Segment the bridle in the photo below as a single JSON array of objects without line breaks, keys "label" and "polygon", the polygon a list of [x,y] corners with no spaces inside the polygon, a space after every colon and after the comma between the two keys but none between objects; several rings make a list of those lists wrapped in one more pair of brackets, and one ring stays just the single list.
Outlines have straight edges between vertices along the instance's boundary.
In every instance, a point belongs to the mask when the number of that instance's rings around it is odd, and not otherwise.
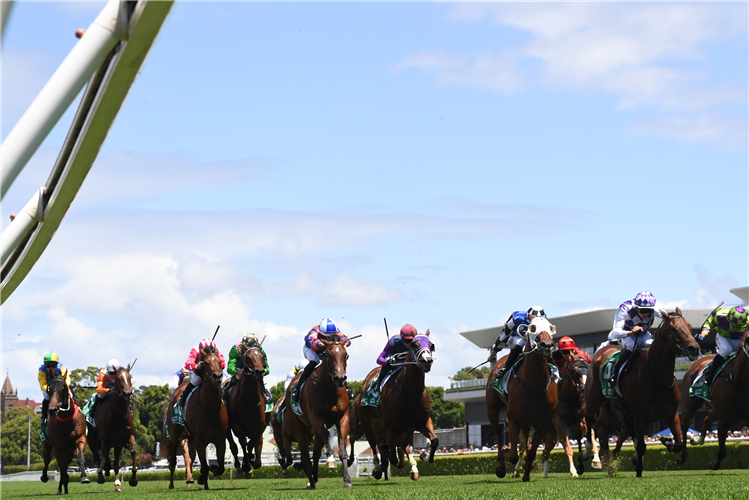
[{"label": "bridle", "polygon": [[[671,320],[674,320],[678,318],[683,318],[677,311],[669,315],[668,321],[662,321],[656,331],[656,337],[666,341],[671,348],[681,356],[688,357],[688,354],[685,348],[680,345],[680,339],[675,336],[677,330],[671,324]],[[663,338],[661,335],[661,330],[665,328],[669,331],[669,338]]]},{"label": "bridle", "polygon": [[61,405],[63,402],[67,403],[67,407],[65,408],[58,407],[54,409],[50,408],[50,412],[54,413],[70,411],[71,407],[71,402],[72,398],[70,395],[68,386],[65,383],[63,379],[56,379],[51,380],[50,386],[53,384],[57,385],[57,388],[52,390],[52,392],[59,395],[61,399]]},{"label": "bridle", "polygon": [[[571,378],[575,386],[578,393],[582,394],[584,391],[584,384],[580,383],[584,375],[587,375],[590,365],[585,360],[578,358],[568,364],[568,369]],[[577,368],[577,371],[573,371],[572,368]],[[584,370],[587,373],[583,373]]]},{"label": "bridle", "polygon": [[[263,362],[263,367],[262,371],[256,370],[251,366],[247,364],[243,367],[243,376],[252,376],[260,381],[264,375],[265,365]],[[262,357],[262,350],[257,346],[251,346],[245,351],[244,356],[247,357],[250,352],[256,349]]]},{"label": "bridle", "polygon": [[[328,358],[332,357],[329,355],[328,350],[331,346],[344,346],[340,341],[334,341],[327,344],[327,345],[321,356],[321,361],[323,357]],[[335,383],[336,379],[334,364],[328,361],[327,365],[327,369],[328,375],[331,381]],[[346,352],[344,360],[348,360],[350,355]]]}]

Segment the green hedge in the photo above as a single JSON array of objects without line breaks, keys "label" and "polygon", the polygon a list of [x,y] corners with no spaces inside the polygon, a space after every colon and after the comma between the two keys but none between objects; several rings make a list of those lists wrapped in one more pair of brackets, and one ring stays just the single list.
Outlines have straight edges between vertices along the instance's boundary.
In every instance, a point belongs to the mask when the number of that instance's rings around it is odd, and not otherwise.
[{"label": "green hedge", "polygon": [[[644,459],[644,470],[701,470],[708,469],[708,464],[717,457],[718,443],[707,443],[701,446],[689,446],[687,460],[684,465],[678,465],[675,460],[678,454],[668,452],[662,444],[649,444]],[[417,465],[422,476],[442,475],[493,474],[497,463],[496,452],[492,454],[472,454],[444,457],[436,456],[433,464],[417,459]],[[749,469],[749,440],[740,442],[727,442],[726,447],[727,454],[721,464],[721,469]],[[569,463],[562,449],[552,451],[549,460],[549,472],[564,473],[569,472]],[[635,471],[630,459],[634,453],[634,446],[623,447],[615,468],[620,471]],[[401,470],[391,466],[392,475],[397,476],[409,476],[410,470],[407,464]],[[539,450],[534,463],[534,472],[540,472],[542,468],[542,454]],[[586,471],[596,471],[590,467],[590,459],[584,463]],[[514,465],[507,463],[508,473],[514,470]],[[572,457],[577,464],[577,449]]]},{"label": "green hedge", "polygon": [[[23,472],[27,471],[26,465],[5,465],[2,473],[3,475],[16,473]],[[41,463],[36,463],[30,464],[29,471],[42,471],[44,467],[44,464],[40,462]],[[57,470],[57,463],[54,458],[50,463],[48,470],[53,471]]]}]

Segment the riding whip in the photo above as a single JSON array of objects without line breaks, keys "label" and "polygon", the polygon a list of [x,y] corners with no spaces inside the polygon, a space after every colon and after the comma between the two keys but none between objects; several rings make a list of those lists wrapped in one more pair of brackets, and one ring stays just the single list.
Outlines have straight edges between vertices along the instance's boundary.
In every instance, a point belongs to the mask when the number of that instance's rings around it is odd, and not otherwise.
[{"label": "riding whip", "polygon": [[489,362],[489,360],[488,360],[481,363],[473,368],[468,372],[469,374],[476,370],[476,369]]},{"label": "riding whip", "polygon": [[388,340],[389,340],[389,334],[386,318],[384,318],[384,322],[386,330],[386,332]]},{"label": "riding whip", "polygon": [[128,372],[132,369],[137,361],[138,358],[135,358],[135,359],[131,365],[130,366],[128,370]]},{"label": "riding whip", "polygon": [[267,335],[266,336],[265,334],[263,338],[259,344],[261,347],[267,337]]},{"label": "riding whip", "polygon": [[214,341],[218,332],[218,331],[220,327],[220,325],[218,325],[214,334],[211,340]]},{"label": "riding whip", "polygon": [[351,340],[364,336],[361,334],[351,337],[349,337],[349,340]]},{"label": "riding whip", "polygon": [[[722,301],[707,317],[707,318],[703,324],[703,326],[709,321],[711,316],[724,304],[724,301]],[[699,337],[699,334],[698,335]]]}]

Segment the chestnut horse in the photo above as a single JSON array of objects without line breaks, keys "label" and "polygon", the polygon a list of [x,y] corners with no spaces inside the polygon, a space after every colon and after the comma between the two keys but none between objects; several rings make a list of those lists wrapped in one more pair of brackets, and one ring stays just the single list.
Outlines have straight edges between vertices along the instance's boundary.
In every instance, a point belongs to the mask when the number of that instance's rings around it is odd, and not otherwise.
[{"label": "chestnut horse", "polygon": [[[539,444],[550,428],[557,404],[557,388],[551,377],[547,360],[551,355],[553,345],[551,334],[554,328],[546,318],[540,317],[532,320],[527,330],[527,342],[524,348],[523,362],[512,374],[508,382],[507,397],[502,395],[488,384],[486,390],[487,412],[498,447],[497,465],[495,471],[497,477],[502,478],[506,475],[506,458],[513,464],[518,464],[518,446],[521,429],[528,436],[531,426],[534,430],[532,443],[526,454],[523,482],[529,481],[531,470]],[[498,419],[503,408],[507,410],[506,417],[510,442],[509,449],[503,447],[503,433]],[[496,362],[490,374],[489,380],[493,380],[496,371],[504,365],[507,355]]]},{"label": "chestnut horse", "polygon": [[86,474],[84,454],[86,443],[86,421],[78,406],[75,402],[63,377],[58,375],[49,384],[50,399],[47,438],[42,444],[42,451],[44,466],[40,480],[46,483],[49,479],[47,473],[53,450],[61,475],[58,487],[58,494],[62,493],[63,486],[66,495],[68,492],[69,476],[67,470],[72,458],[73,453],[77,453],[77,459],[81,472],[81,484],[91,483]]},{"label": "chestnut horse", "polygon": [[[88,444],[91,450],[94,462],[98,469],[97,483],[101,484],[105,483],[104,475],[109,476],[112,466],[109,455],[110,448],[114,448],[115,491],[121,491],[120,474],[120,456],[124,446],[131,452],[132,466],[132,473],[128,484],[133,487],[138,485],[137,468],[135,460],[137,449],[133,431],[133,415],[128,404],[133,394],[129,364],[127,368],[121,367],[116,371],[114,386],[110,389],[108,397],[100,404],[95,416],[96,428],[88,423]],[[104,457],[104,467],[102,472],[101,461]]]},{"label": "chestnut horse", "polygon": [[[169,429],[170,436],[167,441],[170,473],[170,489],[174,488],[173,480],[176,461],[177,447],[180,443],[183,432],[187,429],[188,434],[195,444],[201,466],[198,483],[208,490],[208,474],[210,470],[215,476],[223,474],[226,445],[226,435],[228,428],[228,416],[221,398],[222,369],[219,357],[214,354],[205,353],[203,361],[199,362],[194,371],[203,378],[203,383],[193,390],[184,410],[185,426],[172,422],[172,413],[168,408],[166,423]],[[209,467],[205,449],[210,442],[216,446],[217,464]],[[172,407],[177,401],[188,383],[184,382],[174,391],[171,402]]]},{"label": "chestnut horse", "polygon": [[[584,389],[589,369],[589,363],[581,357],[577,356],[566,363],[562,377],[557,387],[558,403],[553,419],[553,426],[548,433],[543,453],[543,463],[544,477],[548,477],[548,462],[550,454],[559,439],[563,446],[568,459],[572,478],[584,473],[584,455],[583,448],[586,444],[587,426],[585,420],[585,404],[583,396]],[[574,465],[573,456],[573,450],[568,437],[567,430],[571,426],[574,430],[578,444],[578,461],[577,466]]]},{"label": "chestnut horse", "polygon": [[[195,457],[195,449],[190,447],[187,431],[185,430],[178,440],[178,450],[182,450],[185,465],[186,475],[186,482],[189,489],[194,481],[192,473],[192,467]],[[162,427],[162,437],[161,442],[166,444],[167,440],[166,433],[166,423],[167,413],[171,413],[171,407],[167,406],[163,418],[164,425]],[[160,458],[164,459],[169,458],[167,445],[160,447]]]},{"label": "chestnut horse", "polygon": [[[432,464],[439,441],[434,431],[434,426],[431,416],[431,401],[425,386],[425,374],[432,370],[434,345],[429,339],[427,330],[426,335],[415,336],[407,352],[397,355],[401,360],[392,366],[403,366],[398,372],[391,376],[381,389],[382,393],[378,408],[361,405],[361,399],[355,409],[362,430],[372,448],[374,457],[373,477],[380,479],[384,464],[386,480],[388,462],[399,468],[404,467],[406,457],[411,467],[410,478],[417,481],[420,477],[416,462],[411,453],[411,442],[414,431],[418,431],[430,440],[430,452],[428,460]],[[372,370],[365,379],[364,388],[370,387],[373,379],[379,374],[379,367]],[[380,452],[381,464],[375,452],[378,447]]]},{"label": "chestnut horse", "polygon": [[[294,440],[298,443],[302,464],[309,481],[307,487],[313,490],[318,479],[318,467],[322,449],[329,440],[329,429],[335,425],[339,441],[339,457],[343,465],[344,488],[352,487],[349,471],[346,445],[349,429],[349,397],[345,386],[348,355],[344,344],[337,342],[329,342],[320,356],[321,362],[301,389],[300,403],[304,417],[300,417],[290,408],[292,387],[298,381],[301,374],[297,375],[288,388],[286,394],[287,403],[282,426],[283,458],[286,468],[291,462],[291,445]],[[312,463],[310,460],[309,450],[311,435],[314,439]]]},{"label": "chestnut horse", "polygon": [[[630,358],[631,368],[626,376],[618,383],[623,397],[616,399],[605,399],[601,387],[601,370],[611,355],[622,348],[615,345],[606,346],[595,353],[592,365],[592,372],[585,386],[586,413],[589,419],[595,420],[602,406],[609,405],[611,412],[620,416],[635,443],[635,453],[632,458],[637,477],[642,477],[643,457],[646,451],[645,428],[650,424],[665,419],[669,424],[675,443],[664,438],[660,439],[669,451],[679,453],[684,445],[681,440],[681,427],[677,412],[680,398],[680,391],[675,383],[674,370],[676,355],[686,355],[692,360],[696,359],[701,350],[692,335],[691,326],[683,317],[679,308],[671,315],[661,310],[663,318],[650,347],[636,352]],[[605,463],[609,461],[608,431],[599,421],[598,426],[602,459]]]},{"label": "chestnut horse", "polygon": [[[742,341],[738,347],[736,355],[714,379],[710,392],[711,396],[711,407],[703,422],[702,431],[699,442],[692,444],[702,444],[708,426],[717,419],[718,425],[718,437],[719,445],[716,460],[710,462],[709,467],[713,470],[717,470],[726,455],[725,443],[728,431],[735,425],[749,418],[749,346],[747,342],[749,336],[745,333]],[[686,459],[686,431],[693,415],[701,407],[703,400],[695,396],[689,396],[689,388],[692,382],[707,363],[715,356],[702,358],[693,363],[685,375],[682,384],[682,390],[685,394],[685,398],[682,404],[682,415],[683,437],[685,445],[677,461],[681,465]]]},{"label": "chestnut horse", "polygon": [[267,426],[265,407],[266,403],[263,391],[263,382],[265,367],[264,357],[258,347],[251,347],[244,353],[242,372],[237,374],[239,381],[230,390],[227,403],[227,411],[229,419],[229,430],[227,436],[237,472],[237,477],[241,477],[237,446],[231,435],[232,431],[242,446],[243,454],[243,461],[241,465],[241,472],[248,473],[261,467],[261,457],[263,442],[263,434]]}]

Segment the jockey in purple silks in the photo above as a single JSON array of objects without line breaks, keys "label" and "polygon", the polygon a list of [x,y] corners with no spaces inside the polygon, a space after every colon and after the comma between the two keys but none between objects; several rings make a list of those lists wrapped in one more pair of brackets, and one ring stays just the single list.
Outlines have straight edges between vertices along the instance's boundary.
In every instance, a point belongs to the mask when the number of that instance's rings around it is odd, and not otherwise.
[{"label": "jockey in purple silks", "polygon": [[378,380],[376,388],[377,392],[381,389],[381,385],[387,375],[392,369],[392,365],[395,360],[395,355],[409,351],[411,343],[417,334],[416,328],[409,324],[405,324],[400,331],[400,335],[394,335],[387,343],[385,347],[377,359],[377,363],[382,367],[378,376]]},{"label": "jockey in purple silks", "polygon": [[656,299],[650,292],[644,291],[637,294],[635,298],[621,304],[616,314],[612,330],[608,337],[609,341],[616,341],[622,346],[622,350],[613,373],[609,381],[612,386],[616,383],[619,370],[630,357],[634,351],[650,346],[653,340],[650,330],[656,317],[663,318],[660,312],[656,307]]}]

